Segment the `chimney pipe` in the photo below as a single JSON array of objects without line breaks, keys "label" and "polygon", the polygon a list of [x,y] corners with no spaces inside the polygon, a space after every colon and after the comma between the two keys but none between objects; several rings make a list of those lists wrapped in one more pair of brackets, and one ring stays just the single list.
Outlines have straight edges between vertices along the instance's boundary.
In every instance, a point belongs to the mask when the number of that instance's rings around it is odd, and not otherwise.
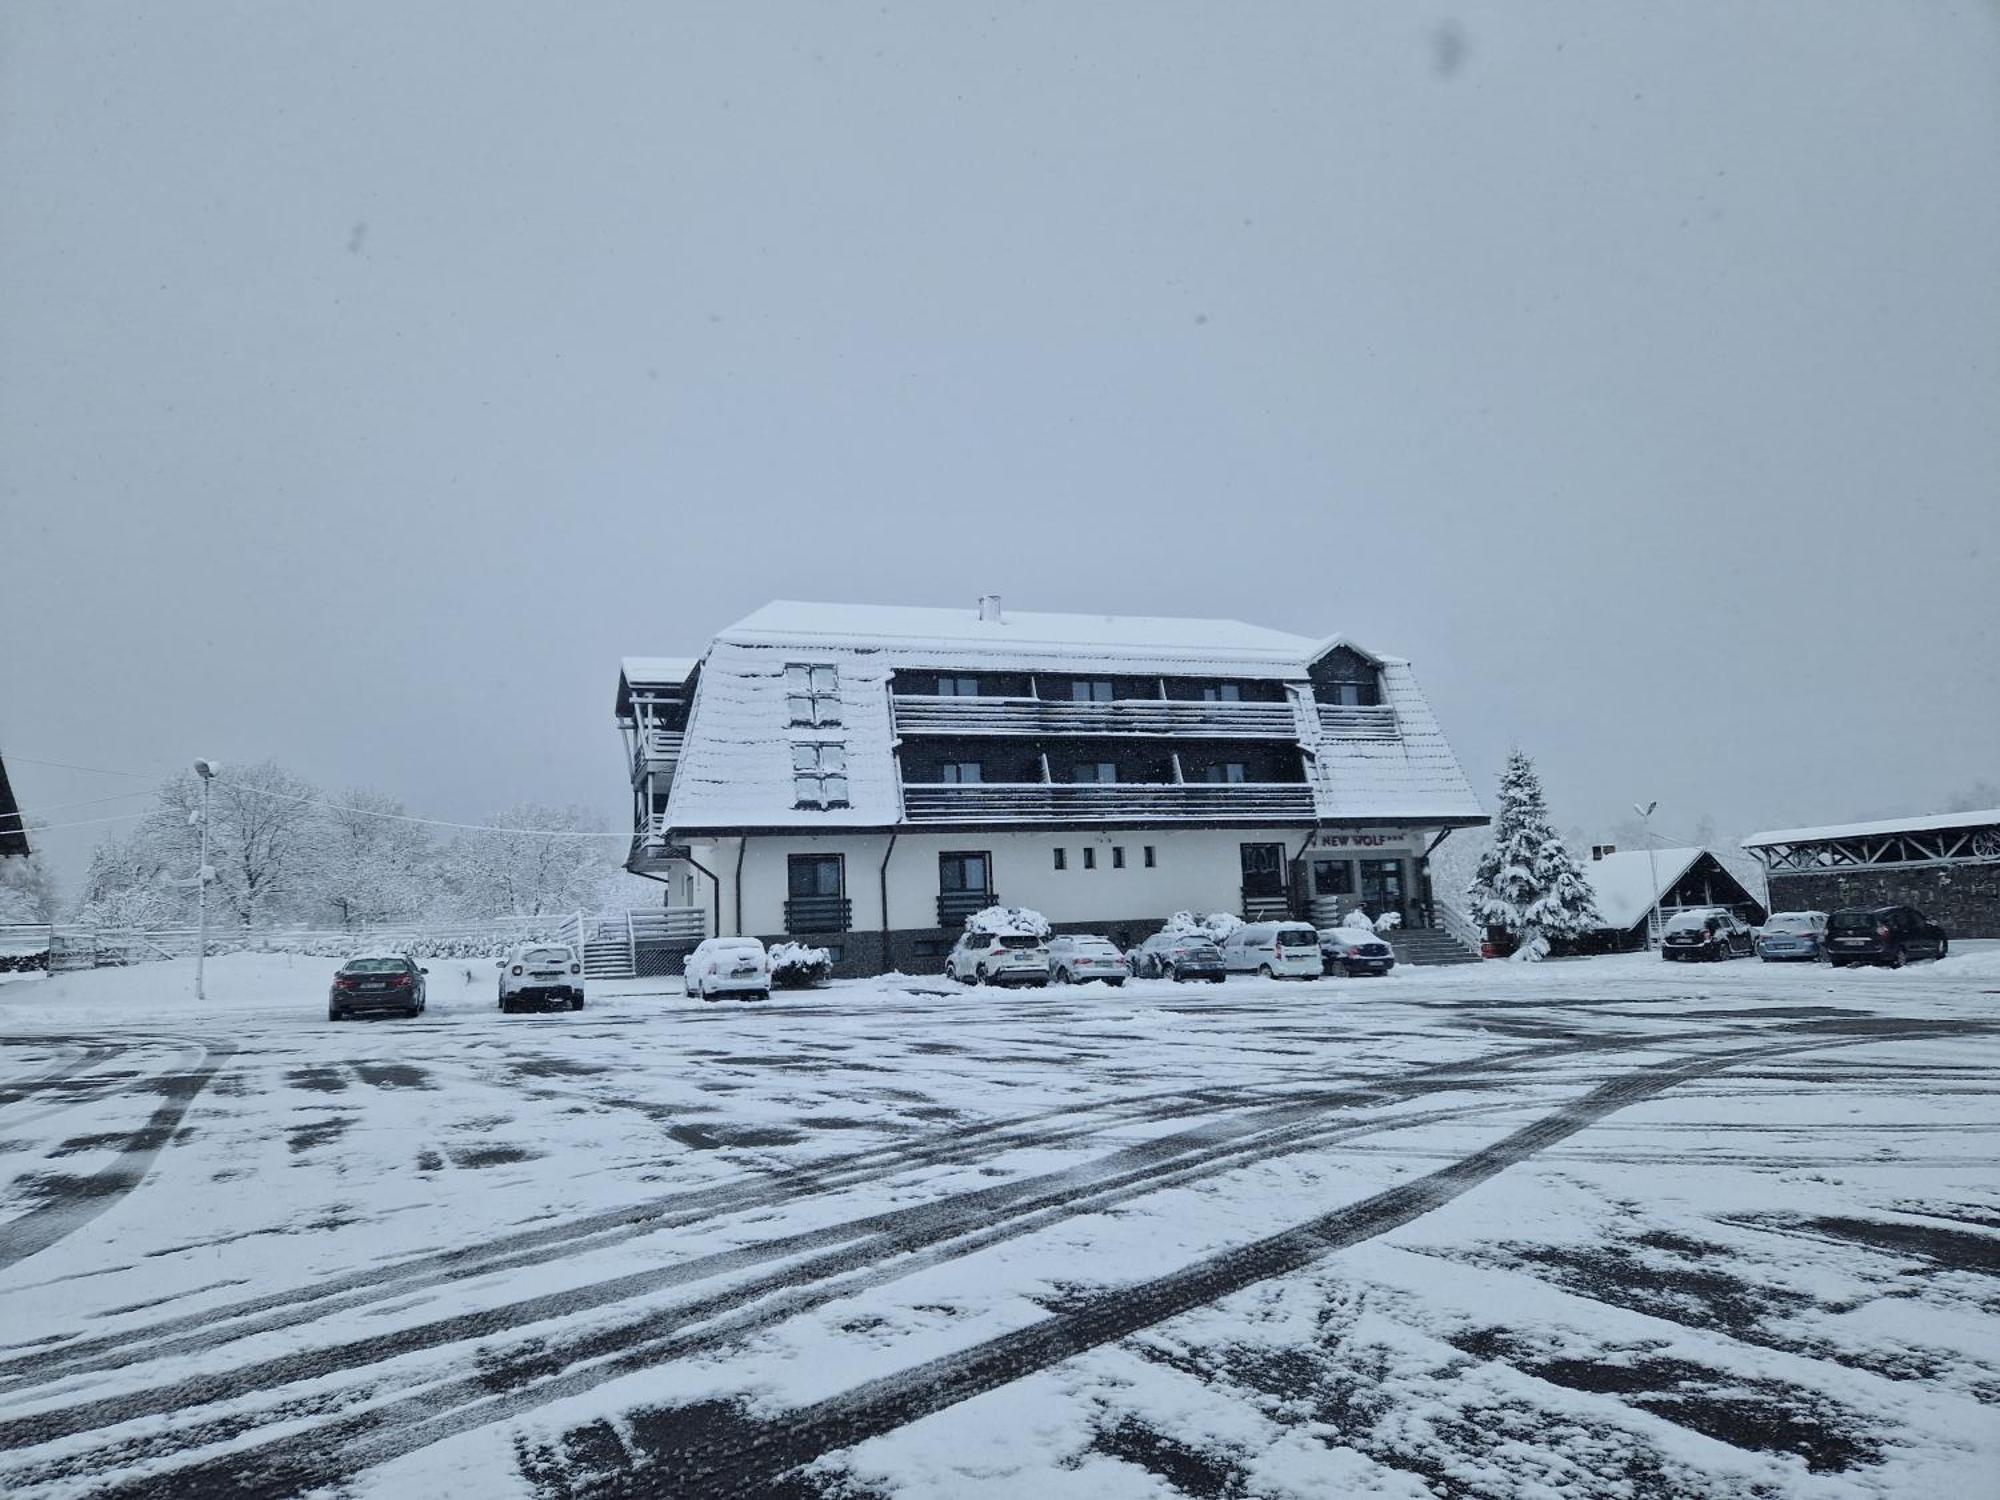
[{"label": "chimney pipe", "polygon": [[1001,597],[997,593],[978,596],[978,618],[982,621],[998,623],[1002,620]]}]

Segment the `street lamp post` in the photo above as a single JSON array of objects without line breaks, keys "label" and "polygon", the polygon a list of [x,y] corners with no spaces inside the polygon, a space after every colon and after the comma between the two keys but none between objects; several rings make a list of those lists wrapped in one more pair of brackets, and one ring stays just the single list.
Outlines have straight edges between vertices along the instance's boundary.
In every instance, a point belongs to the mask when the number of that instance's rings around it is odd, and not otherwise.
[{"label": "street lamp post", "polygon": [[217,764],[205,759],[197,759],[192,767],[200,779],[202,788],[201,835],[199,863],[196,877],[198,893],[198,929],[196,962],[196,993],[198,1001],[205,999],[204,984],[204,971],[206,944],[206,892],[210,877],[209,852],[209,832],[210,788]]},{"label": "street lamp post", "polygon": [[1647,935],[1646,946],[1649,951],[1655,946],[1657,936],[1659,891],[1653,839],[1650,830],[1650,817],[1658,805],[1656,799],[1643,805],[1633,804],[1635,811],[1642,817],[1648,860],[1650,897],[1647,918]]}]

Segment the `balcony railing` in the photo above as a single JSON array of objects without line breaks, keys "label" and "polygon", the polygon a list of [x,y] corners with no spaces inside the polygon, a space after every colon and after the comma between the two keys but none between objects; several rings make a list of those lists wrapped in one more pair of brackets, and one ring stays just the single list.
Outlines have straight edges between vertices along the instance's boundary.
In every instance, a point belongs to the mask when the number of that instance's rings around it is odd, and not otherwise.
[{"label": "balcony railing", "polygon": [[1248,821],[1313,817],[1314,805],[1311,787],[1297,783],[1166,784],[973,783],[904,785],[905,815],[910,822],[995,821],[1118,822],[1155,818]]},{"label": "balcony railing", "polygon": [[649,771],[672,773],[681,755],[685,737],[684,732],[653,728],[638,730],[635,737],[632,772],[635,779]]},{"label": "balcony railing", "polygon": [[786,899],[784,910],[786,933],[792,935],[849,931],[851,926],[851,900],[843,896],[805,896]]},{"label": "balcony railing", "polygon": [[960,929],[968,917],[989,906],[998,904],[998,895],[989,891],[940,892],[937,901],[938,927],[950,929]]},{"label": "balcony railing", "polygon": [[898,695],[893,699],[896,731],[900,734],[943,734],[973,736],[1108,735],[1278,739],[1297,740],[1298,728],[1290,703],[1134,699],[1094,702],[1008,698],[945,697]]},{"label": "balcony railing", "polygon": [[1317,709],[1322,736],[1331,739],[1360,740],[1392,740],[1401,737],[1395,709],[1388,706],[1321,705]]}]

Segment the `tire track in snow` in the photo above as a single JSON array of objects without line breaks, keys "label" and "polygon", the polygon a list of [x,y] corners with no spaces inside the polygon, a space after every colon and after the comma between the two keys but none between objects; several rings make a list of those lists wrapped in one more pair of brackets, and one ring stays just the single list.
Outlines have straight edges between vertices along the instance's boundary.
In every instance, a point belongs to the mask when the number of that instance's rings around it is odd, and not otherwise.
[{"label": "tire track in snow", "polygon": [[[106,1494],[163,1495],[210,1487],[232,1493],[276,1495],[323,1483],[554,1399],[572,1396],[618,1376],[727,1346],[756,1331],[824,1303],[956,1255],[1212,1171],[1228,1170],[1279,1154],[1322,1146],[1330,1134],[1369,1134],[1404,1124],[1391,1119],[1334,1131],[1294,1126],[1285,1140],[1241,1146],[1165,1179],[1154,1171],[1088,1194],[1071,1190],[998,1216],[969,1213],[925,1231],[922,1219],[952,1208],[953,1202],[881,1216],[879,1240],[774,1273],[770,1278],[618,1328],[598,1331],[553,1347],[531,1339],[495,1359],[475,1378],[412,1386],[408,1399],[375,1390],[364,1394],[374,1405],[312,1429],[102,1490]],[[1583,1100],[1442,1172],[1469,1174],[1451,1196],[1516,1160],[1495,1155],[1528,1142],[1538,1151],[1609,1112],[1695,1076],[1750,1058],[1832,1045],[1818,1038],[1649,1066],[1597,1088]],[[200,1431],[164,1434],[97,1453],[93,1473],[170,1457],[206,1442],[240,1438],[249,1424],[239,1418],[216,1418],[218,1429],[205,1439]],[[40,1442],[55,1434],[21,1430],[48,1417],[76,1431],[141,1414],[112,1401],[26,1419],[8,1437]],[[212,1397],[197,1381],[176,1389],[189,1404]],[[17,1471],[17,1481],[34,1484],[58,1475]],[[1376,1199],[1340,1213],[1357,1214]]]},{"label": "tire track in snow", "polygon": [[109,1209],[142,1181],[195,1099],[234,1050],[228,1043],[189,1043],[201,1049],[201,1062],[189,1072],[158,1074],[138,1084],[161,1094],[163,1099],[143,1125],[128,1133],[117,1158],[96,1172],[64,1183],[59,1196],[0,1225],[0,1269],[41,1252]]},{"label": "tire track in snow", "polygon": [[[1284,1086],[1254,1085],[1161,1091],[1095,1104],[1079,1104],[954,1129],[942,1138],[872,1147],[746,1183],[725,1183],[397,1263],[327,1279],[307,1288],[291,1289],[0,1362],[0,1391],[14,1391],[67,1375],[193,1353],[472,1277],[525,1268],[734,1213],[784,1206],[813,1195],[868,1187],[913,1169],[973,1164],[998,1153],[1064,1146],[1113,1126],[1154,1123],[1208,1111],[1251,1110],[1288,1102]],[[1403,1097],[1418,1083],[1434,1087],[1454,1077],[1481,1079],[1488,1073],[1551,1058],[1627,1049],[1624,1039],[1594,1038],[1526,1047],[1418,1068],[1387,1078],[1290,1095],[1323,1108]],[[1055,1131],[1014,1133],[1026,1127],[1074,1116],[1078,1122]]]}]

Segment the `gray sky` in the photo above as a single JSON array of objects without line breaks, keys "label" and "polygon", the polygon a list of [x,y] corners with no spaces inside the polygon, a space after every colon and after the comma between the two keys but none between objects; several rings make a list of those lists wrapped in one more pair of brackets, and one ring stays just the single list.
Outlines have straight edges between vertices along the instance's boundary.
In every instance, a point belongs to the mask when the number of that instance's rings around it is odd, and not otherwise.
[{"label": "gray sky", "polygon": [[[0,736],[24,807],[102,796],[123,785],[14,758],[145,769],[273,755],[329,786],[374,785],[437,817],[472,817],[523,797],[625,807],[610,703],[621,653],[682,653],[771,596],[952,604],[998,590],[1014,608],[1231,615],[1410,656],[1483,796],[1510,744],[1536,755],[1561,823],[1606,828],[1653,795],[1670,831],[1709,813],[1728,831],[1928,808],[2000,767],[2000,9],[1982,4],[1126,5],[15,4],[0,11],[0,548]],[[100,828],[48,836],[71,868]]]}]

